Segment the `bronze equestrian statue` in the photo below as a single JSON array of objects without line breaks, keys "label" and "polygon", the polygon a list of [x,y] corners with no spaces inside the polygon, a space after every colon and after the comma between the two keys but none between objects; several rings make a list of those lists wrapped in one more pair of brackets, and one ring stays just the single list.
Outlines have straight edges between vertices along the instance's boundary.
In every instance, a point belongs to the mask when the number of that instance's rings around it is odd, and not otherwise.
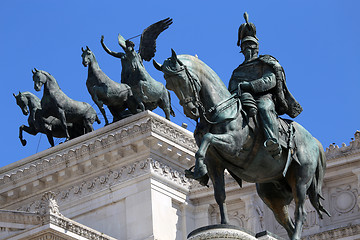
[{"label": "bronze equestrian statue", "polygon": [[[243,181],[256,183],[256,188],[260,197],[273,212],[277,220],[286,230],[291,240],[300,240],[303,224],[306,218],[305,204],[306,194],[321,218],[323,213],[330,215],[319,200],[323,199],[321,191],[326,165],[325,154],[321,143],[299,124],[293,121],[279,118],[276,113],[287,113],[294,117],[301,112],[301,107],[285,88],[285,78],[278,77],[283,71],[279,64],[274,63],[275,59],[269,56],[267,60],[257,59],[257,40],[254,33],[250,41],[240,28],[243,44],[242,51],[245,55],[245,62],[234,71],[229,87],[233,92],[232,94],[213,70],[197,58],[189,55],[178,55],[172,50],[172,56],[164,61],[163,66],[153,60],[155,68],[163,72],[167,88],[175,92],[184,110],[185,115],[197,122],[194,136],[199,148],[195,155],[196,159],[194,171],[187,170],[186,175],[197,180],[203,185],[208,185],[209,176],[213,184],[215,199],[220,208],[221,224],[229,224],[225,201],[226,196],[225,191],[224,172],[225,168],[241,187]],[[288,213],[288,205],[295,199],[295,218],[293,222]],[[269,88],[263,91],[255,92],[256,89],[261,88],[261,81],[271,82]],[[268,128],[276,134],[267,132],[264,122],[269,119],[277,122]],[[276,105],[271,103],[277,96],[283,94],[286,105],[279,105],[280,100],[276,100]],[[266,116],[260,116],[260,111],[274,110],[274,115]],[[255,30],[245,25],[249,33]],[[252,64],[253,69],[247,68],[247,64]],[[259,101],[266,106],[258,106]],[[281,128],[277,136],[276,128]],[[273,76],[276,80],[275,87],[273,81]],[[282,92],[276,92],[282,88]]]},{"label": "bronze equestrian statue", "polygon": [[122,68],[121,77],[121,82],[127,84],[131,87],[134,96],[138,102],[141,102],[141,110],[153,110],[159,106],[164,111],[166,119],[170,120],[170,115],[174,117],[176,116],[171,106],[170,94],[164,86],[163,84],[153,79],[146,70],[143,64],[143,60],[150,61],[155,56],[156,48],[156,40],[160,33],[167,29],[172,23],[172,18],[167,18],[165,19],[153,24],[144,30],[141,36],[139,54],[135,49],[135,44],[129,40],[125,40],[119,33],[118,42],[124,52],[112,52],[104,43],[104,36],[101,37],[101,43],[104,49],[108,54],[121,59]]}]

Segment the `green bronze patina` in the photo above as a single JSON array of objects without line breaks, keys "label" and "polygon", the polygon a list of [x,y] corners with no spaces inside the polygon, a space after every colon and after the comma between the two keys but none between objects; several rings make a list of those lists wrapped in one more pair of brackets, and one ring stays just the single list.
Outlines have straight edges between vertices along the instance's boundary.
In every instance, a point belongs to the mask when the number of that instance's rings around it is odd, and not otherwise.
[{"label": "green bronze patina", "polygon": [[118,83],[112,80],[101,70],[93,52],[87,47],[84,50],[82,47],[82,62],[85,67],[88,67],[88,75],[86,83],[87,88],[93,100],[100,110],[105,120],[105,125],[109,124],[103,105],[106,104],[113,117],[113,123],[132,114],[135,114],[141,111],[140,103],[134,98],[130,87],[126,84]]},{"label": "green bronze patina", "polygon": [[[19,137],[22,144],[24,146],[28,143],[23,137],[23,131],[35,136],[38,133],[42,133],[46,135],[51,146],[54,147],[54,142],[53,137],[60,138],[66,138],[66,133],[61,124],[59,119],[51,116],[47,117],[43,117],[44,113],[41,107],[41,102],[39,98],[33,94],[29,92],[20,92],[17,95],[13,94],[16,100],[17,105],[20,107],[24,115],[29,115],[28,120],[29,126],[23,125],[19,126]],[[76,125],[71,123],[67,123],[67,127],[69,132],[70,138],[71,139],[75,138],[84,134],[84,130],[82,125]]]},{"label": "green bronze patina", "polygon": [[67,96],[60,88],[55,78],[46,71],[34,69],[33,72],[34,89],[37,91],[41,90],[42,86],[44,86],[43,96],[41,100],[41,106],[43,113],[44,118],[51,116],[59,119],[61,125],[65,132],[66,141],[70,139],[70,137],[68,129],[67,124],[70,123],[78,125],[83,126],[85,134],[86,133],[93,131],[93,126],[92,126],[95,121],[100,125],[100,121],[95,111],[90,104],[84,102],[80,102],[72,99]]},{"label": "green bronze patina", "polygon": [[[292,121],[275,118],[277,126],[283,129],[277,140],[284,145],[278,146],[282,149],[275,154],[264,143],[269,139],[264,130],[263,124],[257,125],[261,117],[257,114],[251,117],[243,110],[242,101],[242,90],[232,94],[213,70],[200,60],[190,55],[178,55],[173,51],[172,57],[164,61],[163,66],[154,61],[154,66],[163,73],[166,80],[166,87],[177,95],[184,110],[186,116],[197,121],[197,125],[194,136],[199,148],[196,154],[195,172],[187,171],[187,176],[199,180],[201,184],[206,185],[210,176],[213,183],[215,199],[220,208],[221,224],[227,224],[228,220],[225,202],[224,169],[228,171],[240,185],[242,180],[256,183],[258,193],[261,198],[270,208],[279,222],[286,230],[291,240],[299,240],[306,214],[304,205],[307,194],[311,202],[322,218],[322,212],[329,215],[320,202],[322,185],[326,161],[322,145],[307,131],[300,125]],[[294,198],[296,203],[294,224],[288,214],[288,206]],[[286,164],[290,163],[288,170],[284,172]],[[279,147],[273,144],[275,151]],[[286,132],[293,132],[290,137]],[[244,87],[245,91],[251,88]],[[251,96],[256,99],[257,95]]]},{"label": "green bronze patina", "polygon": [[135,46],[133,42],[129,40],[125,40],[119,33],[118,42],[124,52],[112,52],[104,43],[104,37],[101,38],[101,43],[104,49],[108,54],[121,59],[122,68],[121,77],[121,82],[130,86],[136,101],[141,102],[141,110],[153,110],[159,106],[164,111],[166,119],[170,120],[170,114],[175,118],[175,114],[171,107],[171,101],[169,93],[162,83],[159,82],[152,78],[143,65],[143,60],[148,61],[155,55],[156,47],[156,40],[159,34],[166,29],[172,24],[172,19],[168,18],[151,25],[142,32],[139,53],[135,50]]}]

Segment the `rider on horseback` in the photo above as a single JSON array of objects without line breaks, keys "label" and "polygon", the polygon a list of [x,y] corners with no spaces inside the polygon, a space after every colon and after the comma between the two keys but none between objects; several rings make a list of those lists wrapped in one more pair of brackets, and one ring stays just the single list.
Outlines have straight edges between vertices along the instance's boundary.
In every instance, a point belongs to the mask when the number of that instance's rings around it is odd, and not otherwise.
[{"label": "rider on horseback", "polygon": [[257,111],[267,140],[263,143],[266,149],[275,159],[279,157],[282,149],[279,142],[279,136],[278,115],[287,114],[293,118],[302,112],[302,108],[287,89],[284,70],[275,58],[269,55],[262,55],[258,56],[259,49],[258,40],[256,36],[256,28],[254,24],[248,22],[248,15],[244,12],[244,17],[246,22],[239,27],[239,32],[237,45],[241,47],[241,53],[244,53],[245,61],[234,70],[230,80],[228,89],[232,93],[237,91],[244,106],[247,111],[249,116],[255,116]]}]

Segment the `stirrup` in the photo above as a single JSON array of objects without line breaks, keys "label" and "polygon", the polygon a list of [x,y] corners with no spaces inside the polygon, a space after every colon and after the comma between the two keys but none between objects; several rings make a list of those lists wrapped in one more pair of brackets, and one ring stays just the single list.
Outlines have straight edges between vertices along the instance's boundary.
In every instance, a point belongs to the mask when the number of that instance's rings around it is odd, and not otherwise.
[{"label": "stirrup", "polygon": [[282,149],[280,145],[277,140],[278,139],[273,138],[269,138],[271,139],[267,139],[264,143],[264,146],[267,151],[271,154],[274,159],[279,159],[281,155],[282,151]]},{"label": "stirrup", "polygon": [[195,167],[196,166],[192,166],[190,169],[186,170],[185,171],[185,177],[196,180],[203,186],[205,186],[209,187],[209,185],[207,184],[209,180],[209,176],[208,176],[207,172],[200,174],[200,176],[196,176],[195,178],[195,173],[196,172],[192,171]]}]

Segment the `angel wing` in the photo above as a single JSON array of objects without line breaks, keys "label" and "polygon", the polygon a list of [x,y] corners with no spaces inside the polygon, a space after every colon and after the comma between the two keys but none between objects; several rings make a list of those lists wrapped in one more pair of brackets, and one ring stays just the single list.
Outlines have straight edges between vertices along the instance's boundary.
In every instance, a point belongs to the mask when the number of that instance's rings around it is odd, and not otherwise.
[{"label": "angel wing", "polygon": [[166,18],[151,25],[144,30],[141,35],[140,43],[139,52],[143,60],[148,61],[149,61],[155,56],[156,48],[156,40],[160,33],[167,29],[172,23],[173,23],[171,18]]}]

